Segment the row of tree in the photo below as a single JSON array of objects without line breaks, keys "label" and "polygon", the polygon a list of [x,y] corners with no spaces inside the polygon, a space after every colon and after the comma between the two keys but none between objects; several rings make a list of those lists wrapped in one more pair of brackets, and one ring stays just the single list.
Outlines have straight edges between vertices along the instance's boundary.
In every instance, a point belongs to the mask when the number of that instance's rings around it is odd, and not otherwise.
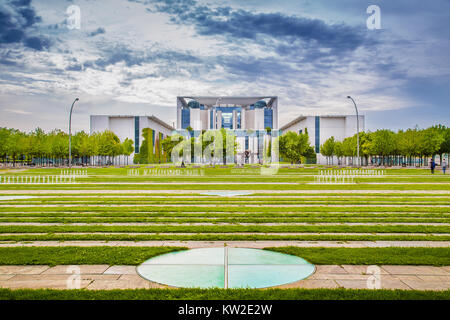
[{"label": "row of tree", "polygon": [[237,149],[237,145],[236,138],[231,131],[223,128],[219,130],[204,130],[195,134],[193,130],[188,128],[185,135],[175,134],[162,140],[161,144],[163,151],[171,161],[203,162],[207,163],[220,162],[225,164],[234,160]]},{"label": "row of tree", "polygon": [[[0,128],[0,158],[4,164],[6,162],[15,164],[16,162],[33,163],[37,165],[62,164],[66,164],[69,157],[69,134],[59,130],[54,130],[48,133],[39,128],[29,133],[27,133],[14,129]],[[99,132],[91,134],[81,131],[72,136],[71,150],[74,163],[88,164],[90,157],[95,157],[100,165],[109,163],[113,164],[117,156],[121,155],[128,156],[134,152],[133,141],[129,139],[125,139],[122,143],[119,139],[113,132],[109,131]]]},{"label": "row of tree", "polygon": [[[427,158],[450,153],[450,128],[440,125],[424,129],[411,129],[394,132],[390,130],[378,130],[374,132],[360,133],[360,155],[365,163],[392,164],[427,164]],[[234,160],[237,147],[236,137],[230,131],[225,129],[199,132],[195,137],[192,130],[183,136],[178,134],[163,139],[161,134],[154,137],[155,132],[148,128],[143,130],[143,141],[138,154],[135,155],[134,163],[160,163],[174,160],[174,156],[179,159],[184,158],[189,154],[191,158],[188,162],[200,159],[193,159],[199,154],[203,157],[200,160],[209,162],[218,161],[225,163]],[[66,164],[69,154],[69,135],[57,129],[47,133],[39,128],[27,134],[15,129],[0,128],[0,158],[3,163],[8,162],[14,164],[18,161],[40,165],[48,164]],[[134,152],[133,141],[126,138],[122,143],[114,132],[108,131],[89,134],[82,131],[72,135],[72,155],[75,163],[115,164],[116,157],[122,155],[128,157]],[[259,157],[271,157],[272,143],[276,144],[281,159],[293,163],[305,162],[306,160],[315,158],[315,151],[309,142],[308,133],[298,134],[294,132],[288,132],[277,138],[271,137],[271,131],[266,129],[265,154]],[[340,165],[343,158],[354,158],[357,154],[357,135],[338,141],[332,136],[320,148],[321,154],[329,159],[329,164],[333,164],[333,158],[337,158]],[[219,155],[223,159],[213,159]]]},{"label": "row of tree", "polygon": [[[187,132],[187,136],[176,134],[163,140],[162,147],[165,153],[186,160],[186,154],[190,154],[191,159],[188,161],[195,162],[202,161],[208,163],[219,161],[225,164],[234,160],[237,150],[237,142],[236,137],[231,131],[226,129],[205,131],[199,132],[197,136],[193,137],[193,131],[188,128]],[[308,134],[298,134],[294,132],[289,132],[279,137],[271,137],[271,128],[266,128],[265,136],[259,136],[259,139],[263,139],[263,150],[257,150],[265,154],[258,154],[260,161],[264,159],[270,161],[272,154],[272,149],[278,150],[278,156],[283,160],[293,163],[297,163],[304,162],[308,159],[315,159],[315,154],[314,149],[309,142]],[[256,132],[247,131],[250,137],[257,137]],[[250,156],[249,150],[242,150],[247,158]],[[273,143],[275,148],[271,147]]]},{"label": "row of tree", "polygon": [[[442,125],[438,125],[424,129],[415,128],[396,132],[389,130],[378,130],[374,132],[360,133],[360,155],[366,164],[397,165],[405,164],[412,165],[423,165],[428,163],[427,159],[439,155],[442,160],[442,155],[450,153],[450,128]],[[343,157],[356,157],[357,153],[357,136],[356,135],[337,142],[334,137],[329,138],[320,148],[321,154],[329,159],[329,164],[333,164],[333,157],[337,157],[339,164]]]}]

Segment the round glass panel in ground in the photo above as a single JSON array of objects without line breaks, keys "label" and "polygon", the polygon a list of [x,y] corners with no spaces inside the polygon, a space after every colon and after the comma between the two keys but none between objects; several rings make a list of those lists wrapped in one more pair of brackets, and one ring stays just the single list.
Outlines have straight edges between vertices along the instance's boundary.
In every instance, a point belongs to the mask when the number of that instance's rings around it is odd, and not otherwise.
[{"label": "round glass panel in ground", "polygon": [[164,254],[147,260],[137,268],[138,273],[144,278],[151,281],[175,287],[224,288],[259,288],[270,287],[290,283],[307,278],[315,272],[315,266],[303,259],[295,256],[265,250],[241,248],[201,248]]}]

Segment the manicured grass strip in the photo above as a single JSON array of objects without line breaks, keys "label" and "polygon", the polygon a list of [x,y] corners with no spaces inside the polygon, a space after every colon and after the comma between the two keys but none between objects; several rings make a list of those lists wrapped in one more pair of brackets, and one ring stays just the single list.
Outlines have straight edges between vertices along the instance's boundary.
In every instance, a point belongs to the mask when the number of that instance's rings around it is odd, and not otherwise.
[{"label": "manicured grass strip", "polygon": [[105,198],[106,199],[79,201],[72,200],[62,201],[57,200],[53,201],[42,201],[38,200],[28,201],[0,201],[0,207],[13,206],[41,206],[43,205],[50,206],[62,205],[71,206],[115,205],[140,205],[144,206],[155,205],[191,205],[195,204],[200,205],[285,205],[372,205],[407,205],[411,206],[436,205],[448,205],[450,199],[432,199],[420,201],[414,201],[414,199],[402,200],[394,200],[390,199],[378,200],[363,199],[355,200],[345,200],[347,199],[331,200],[324,199],[318,200],[260,200],[244,199],[228,200],[218,199],[214,200],[192,199],[172,199],[168,198],[159,200],[117,200]]},{"label": "manicured grass strip", "polygon": [[358,183],[350,185],[328,184],[321,185],[319,184],[260,184],[256,183],[248,184],[178,184],[145,184],[133,183],[126,184],[102,183],[96,184],[79,183],[75,184],[33,185],[5,184],[0,185],[0,190],[94,190],[202,190],[206,191],[217,190],[243,190],[247,191],[252,190],[428,190],[450,190],[450,183],[435,184],[425,183],[389,184],[368,184]]},{"label": "manicured grass strip", "polygon": [[420,235],[321,235],[276,235],[256,234],[240,235],[231,233],[229,234],[207,234],[201,233],[190,235],[180,235],[175,233],[170,235],[154,234],[145,235],[125,234],[69,234],[40,234],[36,235],[32,234],[18,235],[0,235],[0,241],[73,241],[86,240],[109,241],[149,241],[153,240],[176,241],[245,241],[268,240],[312,241],[450,241],[450,236]]},{"label": "manicured grass strip", "polygon": [[142,212],[146,213],[151,212],[156,212],[160,213],[169,212],[234,212],[240,213],[247,212],[254,212],[263,213],[270,212],[274,213],[293,212],[342,212],[346,213],[363,212],[407,212],[440,213],[449,214],[450,207],[444,207],[422,206],[418,207],[412,206],[396,206],[392,207],[388,206],[353,207],[313,206],[289,207],[274,206],[270,207],[258,206],[249,207],[241,206],[230,207],[219,205],[217,206],[118,206],[114,207],[104,206],[88,206],[52,207],[43,207],[39,206],[33,207],[0,207],[0,213],[25,212],[78,212],[82,213],[93,212],[104,212],[109,213],[118,212],[122,213],[133,212]]},{"label": "manicured grass strip", "polygon": [[450,300],[450,290],[444,291],[381,290],[329,289],[222,289],[146,289],[124,290],[56,290],[42,289],[38,290],[26,289],[16,290],[4,289],[0,289],[0,300]]},{"label": "manicured grass strip", "polygon": [[138,265],[151,257],[170,252],[188,249],[183,247],[4,247],[0,249],[0,265],[70,265],[97,264],[120,265]]},{"label": "manicured grass strip", "polygon": [[321,217],[298,218],[294,217],[284,218],[246,217],[238,216],[217,218],[213,217],[190,217],[186,218],[178,217],[165,218],[151,217],[74,217],[67,216],[63,217],[24,217],[14,218],[9,216],[6,218],[0,216],[0,223],[53,223],[100,223],[104,224],[113,223],[161,223],[159,224],[168,223],[229,223],[233,224],[240,223],[252,223],[256,224],[261,223],[331,223],[405,223],[450,223],[450,218],[406,218],[386,218],[382,217],[362,218],[353,218],[339,217],[335,218]]},{"label": "manicured grass strip", "polygon": [[186,218],[229,218],[246,219],[253,218],[257,219],[262,218],[267,218],[280,219],[285,218],[289,219],[298,218],[334,218],[338,219],[357,218],[371,218],[375,219],[390,218],[429,218],[450,219],[450,214],[446,213],[388,212],[373,212],[367,213],[345,212],[248,212],[191,212],[187,211],[179,212],[160,212],[156,211],[146,212],[133,212],[129,211],[121,212],[74,212],[70,211],[62,212],[53,212],[48,211],[44,212],[2,212],[0,215],[1,218],[10,218],[14,217],[31,218],[83,218],[87,219],[92,218],[118,218],[122,219],[145,218],[169,218],[173,219]]},{"label": "manicured grass strip", "polygon": [[[169,252],[188,249],[181,247],[0,247],[0,265],[57,265],[90,264],[129,265],[138,265],[151,257]],[[331,265],[335,264],[378,265],[417,265],[450,266],[450,248],[401,248],[397,247],[385,248],[312,248],[290,247],[265,248],[265,249],[299,256],[314,264]]]},{"label": "manicured grass strip", "polygon": [[301,257],[314,264],[333,265],[340,265],[344,264],[355,265],[421,265],[446,266],[450,266],[450,248],[423,248],[419,247],[411,248],[392,247],[386,248],[305,248],[290,246],[292,247],[285,247],[265,248],[265,249],[293,255]]},{"label": "manicured grass strip", "polygon": [[82,226],[65,225],[63,226],[32,226],[12,225],[10,226],[0,226],[0,233],[68,233],[79,232],[100,233],[104,232],[123,233],[233,233],[237,232],[260,233],[271,233],[275,232],[280,233],[329,233],[333,232],[338,233],[450,233],[450,226],[410,225],[342,225],[334,225],[330,226],[318,225],[287,225],[271,226],[249,225],[194,226],[190,225],[184,226],[172,226],[168,225],[148,226],[106,226],[102,225]]},{"label": "manicured grass strip", "polygon": [[[84,193],[81,189],[79,193],[45,193],[45,192],[34,194],[32,196],[47,199],[66,199],[71,200],[79,198],[84,199],[99,197],[111,198],[140,199],[145,198],[146,200],[150,196],[155,198],[164,197],[181,198],[183,197],[210,198],[210,195],[199,193],[186,193],[180,192],[175,194],[173,193],[162,193],[152,194],[151,192],[141,194],[139,193],[135,194],[116,192],[103,192],[100,190],[96,193]],[[449,198],[448,193],[394,193],[367,193],[363,191],[359,193],[356,189],[354,193],[322,193],[319,191],[313,194],[307,193],[291,193],[287,191],[282,193],[271,193],[270,198],[285,198],[289,197],[294,198],[317,198],[320,196],[324,197],[351,198],[383,198],[387,197],[406,198]],[[235,196],[234,198],[238,199],[243,197],[250,198],[254,198],[261,197],[265,198],[270,194],[256,192],[251,194],[243,196]],[[23,193],[8,193],[7,196],[23,196]],[[7,195],[0,192],[0,196]]]}]

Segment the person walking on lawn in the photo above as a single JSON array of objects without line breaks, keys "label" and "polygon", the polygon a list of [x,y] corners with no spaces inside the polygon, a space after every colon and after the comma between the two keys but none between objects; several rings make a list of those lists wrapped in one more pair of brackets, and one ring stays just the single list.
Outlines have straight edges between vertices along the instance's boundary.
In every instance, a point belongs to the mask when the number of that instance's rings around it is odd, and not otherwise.
[{"label": "person walking on lawn", "polygon": [[434,174],[434,171],[436,164],[433,158],[430,162],[431,173]]},{"label": "person walking on lawn", "polygon": [[444,176],[445,175],[447,166],[447,164],[445,160],[442,162],[442,168]]}]

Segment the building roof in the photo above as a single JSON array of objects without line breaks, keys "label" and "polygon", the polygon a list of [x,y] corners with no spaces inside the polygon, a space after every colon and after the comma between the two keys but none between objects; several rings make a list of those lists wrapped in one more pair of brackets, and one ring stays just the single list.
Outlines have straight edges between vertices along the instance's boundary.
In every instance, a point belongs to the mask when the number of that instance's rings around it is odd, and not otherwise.
[{"label": "building roof", "polygon": [[271,106],[272,104],[277,98],[276,96],[264,96],[244,97],[222,96],[181,96],[177,97],[183,104],[183,105],[187,106],[185,99],[191,99],[196,101],[203,105],[208,106],[220,105],[222,106],[231,105],[248,106],[253,104],[261,100],[266,99],[271,99],[267,106]]},{"label": "building roof", "polygon": [[300,116],[296,118],[290,122],[281,127],[280,131],[281,130],[284,130],[290,127],[303,120],[307,118],[307,116]]},{"label": "building roof", "polygon": [[146,117],[153,121],[170,130],[175,130],[174,127],[173,127],[162,120],[153,115],[149,116],[143,115],[145,116],[135,115],[91,115],[91,117],[98,117],[105,116],[111,118],[133,118],[137,116],[140,117]]},{"label": "building roof", "polygon": [[[305,119],[309,117],[313,117],[318,116],[321,118],[345,118],[351,116],[357,116],[355,115],[301,115],[296,118],[283,126],[282,126],[280,130],[285,130],[290,127]],[[359,117],[363,117],[365,116],[360,114]]]}]

